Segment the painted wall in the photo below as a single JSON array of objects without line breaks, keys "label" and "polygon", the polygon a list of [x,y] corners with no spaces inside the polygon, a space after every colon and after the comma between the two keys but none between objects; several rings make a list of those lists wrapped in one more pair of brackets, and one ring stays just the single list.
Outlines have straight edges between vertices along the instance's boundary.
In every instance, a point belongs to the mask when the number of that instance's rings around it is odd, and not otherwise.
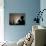
[{"label": "painted wall", "polygon": [[4,4],[3,0],[0,0],[0,42],[4,41],[4,7],[3,9]]},{"label": "painted wall", "polygon": [[[43,13],[42,17],[43,17],[43,22],[42,21],[40,21],[40,25],[45,26],[46,27],[46,11],[44,11],[44,13]],[[46,0],[42,0],[40,1],[40,10],[46,9]],[[46,40],[45,40],[45,44],[46,44]],[[46,36],[46,35],[45,36]],[[46,39],[46,38],[45,38]]]},{"label": "painted wall", "polygon": [[[46,26],[46,10],[43,12],[42,18],[43,16],[43,23],[41,20],[40,25]],[[44,9],[46,9],[46,4],[46,0],[41,0],[40,3],[40,7],[41,11]]]},{"label": "painted wall", "polygon": [[[5,5],[4,10],[4,34],[5,38],[4,36],[5,40],[10,41],[17,41],[21,38],[25,36],[29,31],[31,31],[33,23],[34,25],[35,23],[33,21],[34,17],[38,16],[36,14],[34,14],[40,10],[40,0],[4,0],[4,7]],[[9,13],[21,13],[21,12],[26,14],[26,19],[25,23],[26,22],[25,26],[23,25],[24,26],[20,26],[14,25],[16,26],[10,26],[9,23]]]}]

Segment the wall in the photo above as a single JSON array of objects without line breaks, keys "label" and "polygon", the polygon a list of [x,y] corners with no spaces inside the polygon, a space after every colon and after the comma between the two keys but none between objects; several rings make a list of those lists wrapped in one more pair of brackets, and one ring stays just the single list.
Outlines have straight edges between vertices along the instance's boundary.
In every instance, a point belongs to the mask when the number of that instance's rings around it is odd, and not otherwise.
[{"label": "wall", "polygon": [[[46,26],[46,10],[43,12],[42,18],[43,16],[43,23],[41,20],[40,25]],[[46,9],[46,4],[46,0],[41,0],[40,3],[40,7],[41,11],[44,9]]]},{"label": "wall", "polygon": [[[3,0],[0,0],[0,42],[4,41],[4,10],[3,5],[4,7],[3,3],[4,5]],[[0,44],[0,46],[1,46],[1,45]]]},{"label": "wall", "polygon": [[[42,21],[40,21],[40,25],[45,26],[46,27],[46,11],[45,10],[42,16],[44,20],[43,20],[43,22]],[[46,9],[46,0],[42,0],[40,1],[40,10]],[[45,40],[46,41],[46,40]],[[46,43],[46,42],[45,43]]]},{"label": "wall", "polygon": [[[31,32],[32,26],[32,25],[36,23],[33,22],[34,17],[38,16],[34,13],[37,12],[40,10],[40,0],[4,0],[4,36],[5,40],[10,41],[17,41],[21,38],[25,36],[30,30]],[[10,26],[9,23],[9,13],[13,13],[11,12],[16,13],[21,13],[21,12],[26,14],[26,22],[25,26],[23,25],[24,26],[20,26],[14,25],[16,26]]]}]

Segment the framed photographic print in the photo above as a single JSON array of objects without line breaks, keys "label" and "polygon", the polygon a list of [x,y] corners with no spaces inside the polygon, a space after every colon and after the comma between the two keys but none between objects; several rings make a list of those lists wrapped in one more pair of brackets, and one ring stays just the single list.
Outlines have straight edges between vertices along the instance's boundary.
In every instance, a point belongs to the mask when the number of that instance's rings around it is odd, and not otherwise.
[{"label": "framed photographic print", "polygon": [[25,25],[25,13],[10,13],[9,16],[9,24],[12,25]]}]

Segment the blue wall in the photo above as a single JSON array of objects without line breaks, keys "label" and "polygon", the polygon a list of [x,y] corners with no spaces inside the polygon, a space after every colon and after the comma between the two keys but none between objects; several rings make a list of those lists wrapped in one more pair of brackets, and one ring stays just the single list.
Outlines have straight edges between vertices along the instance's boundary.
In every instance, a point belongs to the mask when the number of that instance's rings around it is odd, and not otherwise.
[{"label": "blue wall", "polygon": [[[40,3],[40,10],[43,11],[41,10],[46,9],[46,0],[41,0]],[[45,10],[42,16],[43,17],[43,21],[44,22],[40,21],[40,25],[45,26],[46,28],[46,12]],[[46,41],[45,39],[45,43],[46,45]],[[46,35],[45,34],[45,36],[46,36]],[[46,40],[46,37],[45,38]]]},{"label": "blue wall", "polygon": [[[42,18],[43,16],[43,21],[44,22],[40,21],[40,25],[45,26],[46,28],[46,10],[43,12]],[[41,0],[40,3],[40,10],[43,11],[41,10],[46,9],[46,4],[46,0]]]},{"label": "blue wall", "polygon": [[[40,7],[40,0],[4,0],[4,7],[5,5],[4,10],[4,34],[5,38],[4,36],[5,40],[10,41],[17,41],[21,38],[25,36],[30,30],[31,32],[32,26],[34,24],[33,20],[35,16],[36,18],[36,16],[35,12],[39,11]],[[9,13],[21,13],[21,12],[26,14],[26,22],[25,26],[23,25],[24,26],[20,26],[14,25],[16,26],[10,26],[9,23]]]}]

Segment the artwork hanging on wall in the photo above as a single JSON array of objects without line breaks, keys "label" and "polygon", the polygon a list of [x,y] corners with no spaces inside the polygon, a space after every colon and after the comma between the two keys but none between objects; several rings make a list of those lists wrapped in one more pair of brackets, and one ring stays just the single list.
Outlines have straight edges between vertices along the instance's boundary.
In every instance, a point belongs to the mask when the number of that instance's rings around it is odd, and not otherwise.
[{"label": "artwork hanging on wall", "polygon": [[44,20],[43,15],[43,13],[45,14],[44,17],[46,15],[44,12],[46,11],[46,9],[42,9],[44,10],[38,12],[36,18],[35,16],[34,20],[36,23],[40,23],[40,19],[43,23]]},{"label": "artwork hanging on wall", "polygon": [[9,16],[9,24],[12,25],[25,25],[25,13],[10,13]]}]

